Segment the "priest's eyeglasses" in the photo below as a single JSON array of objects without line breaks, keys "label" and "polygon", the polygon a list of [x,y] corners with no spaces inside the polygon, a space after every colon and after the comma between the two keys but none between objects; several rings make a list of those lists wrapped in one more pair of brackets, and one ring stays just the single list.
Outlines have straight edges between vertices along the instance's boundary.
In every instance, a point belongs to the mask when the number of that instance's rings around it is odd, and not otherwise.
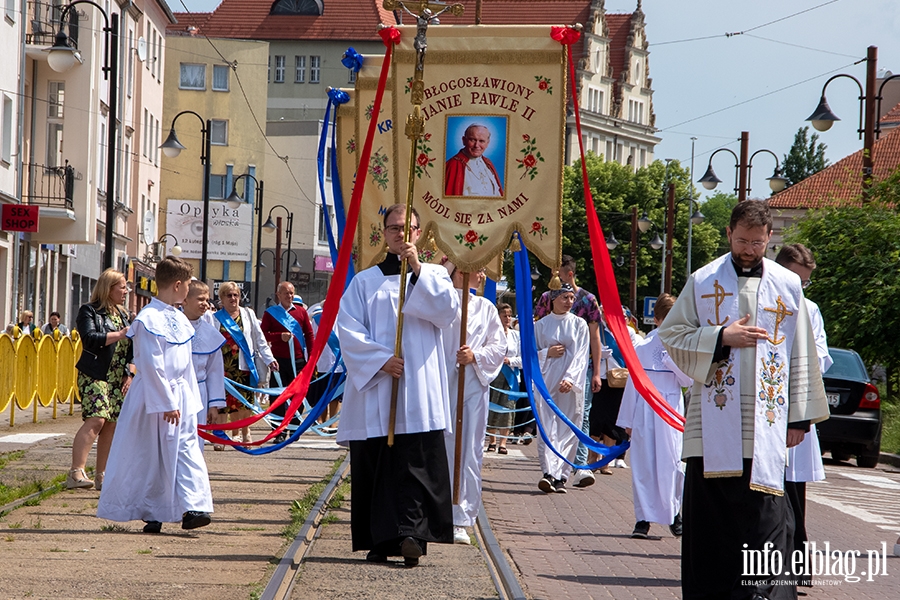
[{"label": "priest's eyeglasses", "polygon": [[[384,231],[389,234],[396,234],[404,231],[404,225],[389,225],[384,228]],[[409,230],[414,231],[421,229],[417,226],[411,226]]]},{"label": "priest's eyeglasses", "polygon": [[807,289],[811,284],[812,283],[810,279],[805,279],[807,280],[802,280],[801,283],[803,289]]},{"label": "priest's eyeglasses", "polygon": [[756,250],[760,250],[764,248],[766,244],[766,241],[757,240],[755,241],[751,241],[738,238],[733,239],[735,246],[744,247],[749,246]]}]

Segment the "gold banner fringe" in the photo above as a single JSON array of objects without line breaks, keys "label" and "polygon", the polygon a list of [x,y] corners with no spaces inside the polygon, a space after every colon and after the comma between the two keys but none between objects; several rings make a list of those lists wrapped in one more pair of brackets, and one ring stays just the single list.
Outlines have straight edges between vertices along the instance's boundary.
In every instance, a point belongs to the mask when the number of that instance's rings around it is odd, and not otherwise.
[{"label": "gold banner fringe", "polygon": [[[551,64],[555,61],[565,63],[565,51],[548,50],[504,52],[476,50],[457,51],[449,50],[445,51],[428,51],[428,64],[473,65],[500,64],[529,65],[536,64],[544,65]],[[417,61],[416,50],[394,50],[395,61],[400,64],[412,64]]]}]

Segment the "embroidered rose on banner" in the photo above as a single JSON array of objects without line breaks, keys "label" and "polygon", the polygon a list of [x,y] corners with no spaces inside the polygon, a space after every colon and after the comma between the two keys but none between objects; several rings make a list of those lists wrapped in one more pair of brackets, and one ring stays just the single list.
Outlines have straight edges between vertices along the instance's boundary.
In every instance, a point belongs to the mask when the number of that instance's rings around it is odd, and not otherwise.
[{"label": "embroidered rose on banner", "polygon": [[369,241],[369,245],[373,247],[381,246],[382,240],[382,231],[378,226],[374,224],[370,224]]},{"label": "embroidered rose on banner", "polygon": [[543,240],[543,236],[548,234],[547,227],[543,223],[545,217],[535,217],[535,220],[532,224],[531,229],[529,233],[533,236],[537,236],[541,240]]},{"label": "embroidered rose on banner", "polygon": [[434,259],[437,253],[433,250],[424,249],[420,249],[418,253],[418,257],[420,262],[425,263],[431,263]]},{"label": "embroidered rose on banner", "polygon": [[459,243],[471,250],[475,248],[476,245],[481,246],[488,238],[487,236],[479,234],[475,230],[470,230],[463,234],[456,234],[454,237]]},{"label": "embroidered rose on banner", "polygon": [[[368,105],[365,110],[365,116],[367,121],[372,119],[374,111],[374,102]],[[382,111],[380,112],[383,112],[383,108]]]},{"label": "embroidered rose on banner", "polygon": [[516,159],[518,169],[525,169],[519,179],[524,179],[527,175],[532,181],[538,173],[537,162],[545,162],[541,154],[537,149],[536,139],[527,134],[523,135],[523,147],[519,152],[524,155],[521,159]]},{"label": "embroidered rose on banner", "polygon": [[406,85],[404,87],[404,92],[407,94],[411,93],[412,87],[413,77],[408,77],[406,81]]},{"label": "embroidered rose on banner", "polygon": [[354,138],[351,138],[347,141],[346,146],[346,150],[348,154],[352,154],[356,152],[356,143]]},{"label": "embroidered rose on banner", "polygon": [[538,85],[538,89],[542,91],[546,91],[547,93],[552,95],[552,91],[551,80],[543,76],[535,76],[535,79]]},{"label": "embroidered rose on banner", "polygon": [[387,164],[389,159],[386,155],[381,153],[381,149],[370,158],[368,171],[372,178],[372,180],[381,190],[387,190],[389,181]]},{"label": "embroidered rose on banner", "polygon": [[416,159],[415,170],[417,178],[421,179],[423,175],[430,177],[429,169],[433,168],[436,159],[429,156],[432,149],[430,146],[431,133],[426,133],[422,139],[418,140],[417,145],[417,150],[418,154]]}]

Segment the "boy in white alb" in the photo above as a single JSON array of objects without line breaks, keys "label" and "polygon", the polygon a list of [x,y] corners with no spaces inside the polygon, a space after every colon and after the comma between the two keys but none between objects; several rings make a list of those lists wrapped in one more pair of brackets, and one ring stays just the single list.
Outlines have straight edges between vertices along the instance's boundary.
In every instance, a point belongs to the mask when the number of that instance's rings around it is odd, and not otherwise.
[{"label": "boy in white alb", "polygon": [[197,432],[197,416],[204,408],[191,359],[192,341],[196,332],[187,317],[174,307],[185,301],[192,272],[191,266],[180,259],[168,256],[156,268],[157,296],[138,314],[128,334],[134,343],[136,375],[123,404],[106,471],[106,476],[97,511],[98,517],[115,521],[145,520],[144,533],[159,533],[163,522],[182,522],[182,529],[192,529],[209,525],[213,508],[208,474]]},{"label": "boy in white alb", "polygon": [[[192,341],[192,360],[205,410],[198,415],[198,423],[224,423],[227,417],[218,411],[226,407],[224,384],[224,361],[220,350],[226,339],[208,320],[203,318],[209,308],[209,288],[205,283],[198,280],[191,280],[188,295],[182,306],[184,314],[188,317],[195,330],[195,335]],[[216,443],[215,450],[223,450],[224,446]]]},{"label": "boy in white alb", "polygon": [[470,289],[478,286],[483,275],[479,272],[469,273],[467,277],[448,261],[447,267],[459,296],[469,294],[467,312],[465,344],[460,347],[461,311],[443,337],[450,393],[450,421],[445,440],[452,485],[455,473],[456,423],[458,402],[459,370],[464,369],[464,388],[460,464],[459,502],[453,505],[454,543],[471,544],[466,527],[473,527],[481,503],[483,446],[487,425],[490,384],[499,373],[506,355],[507,341],[496,308],[489,300],[470,293]]},{"label": "boy in white alb", "polygon": [[[584,384],[589,354],[589,328],[584,320],[570,313],[575,297],[574,290],[570,284],[563,283],[560,289],[550,291],[552,312],[537,322],[534,327],[536,344],[543,378],[555,404],[572,422],[580,426],[583,420],[584,402]],[[550,443],[570,462],[574,461],[578,443],[576,435],[549,407],[546,402],[539,401],[537,405],[539,417]],[[566,493],[565,484],[572,468],[539,438],[538,449],[543,476],[537,487],[546,493]]]}]

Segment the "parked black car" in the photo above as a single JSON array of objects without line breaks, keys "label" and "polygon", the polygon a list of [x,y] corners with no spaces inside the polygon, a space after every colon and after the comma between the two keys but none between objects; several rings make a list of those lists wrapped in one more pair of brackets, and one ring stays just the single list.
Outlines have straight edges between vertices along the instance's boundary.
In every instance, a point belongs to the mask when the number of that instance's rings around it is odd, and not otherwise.
[{"label": "parked black car", "polygon": [[871,382],[865,365],[858,353],[848,349],[828,348],[834,362],[824,375],[824,382],[830,410],[830,418],[816,425],[822,452],[829,451],[835,460],[846,460],[855,455],[859,467],[875,468],[879,461],[882,427],[882,416],[878,390]]}]

